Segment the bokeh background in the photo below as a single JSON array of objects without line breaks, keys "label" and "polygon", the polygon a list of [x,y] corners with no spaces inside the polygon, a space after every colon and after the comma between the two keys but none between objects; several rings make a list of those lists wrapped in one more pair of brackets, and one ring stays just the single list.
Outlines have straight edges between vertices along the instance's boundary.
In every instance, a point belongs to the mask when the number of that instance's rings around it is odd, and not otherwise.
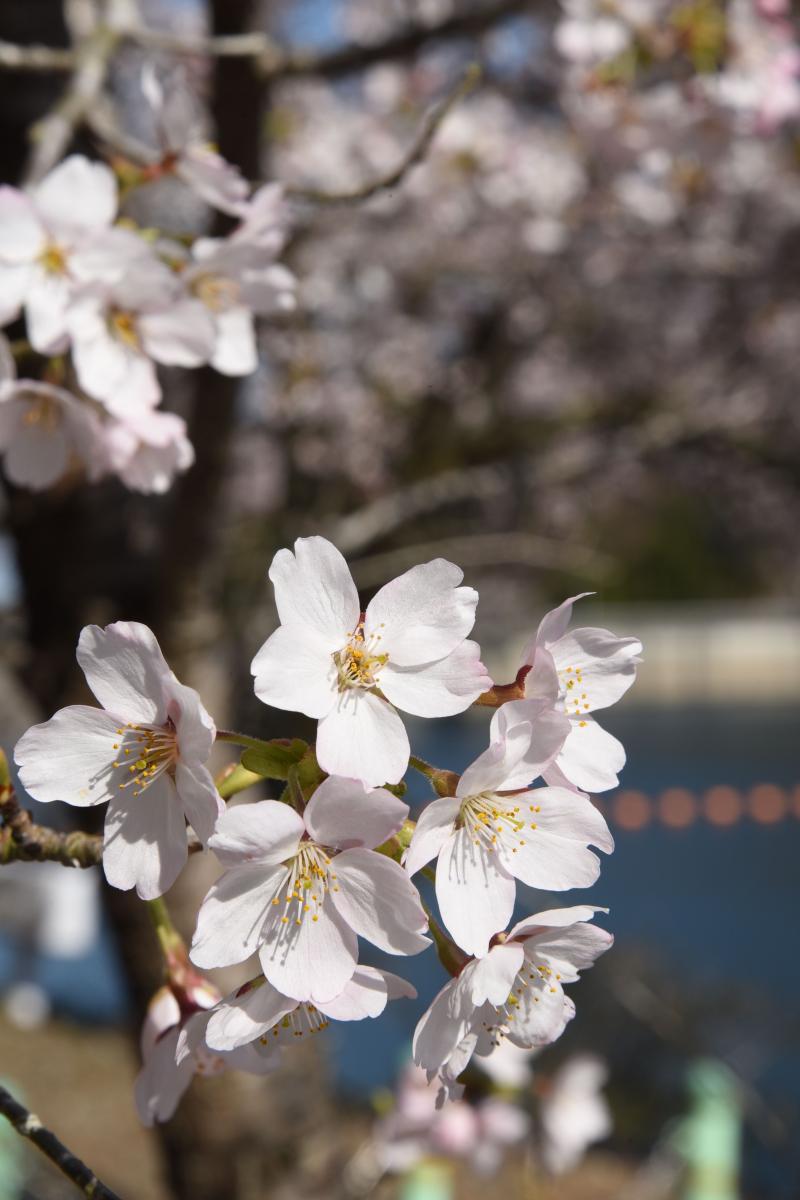
[{"label": "bokeh background", "polygon": [[[741,1160],[715,1197],[785,1200],[800,1195],[797,903],[800,848],[800,614],[798,607],[800,296],[800,142],[794,114],[767,125],[744,106],[726,111],[699,86],[724,74],[733,43],[735,3],[643,4],[643,18],[672,51],[587,78],[555,45],[563,7],[540,0],[158,0],[140,0],[140,18],[153,29],[194,36],[266,28],[278,42],[311,50],[310,65],[264,83],[246,62],[120,46],[107,85],[124,128],[148,139],[137,83],[146,56],[207,99],[218,145],[251,178],[277,178],[298,191],[288,262],[300,280],[298,312],[261,329],[262,367],[244,384],[203,371],[165,376],[169,406],[188,417],[198,461],[166,497],[135,497],[113,482],[91,488],[74,478],[39,496],[4,487],[0,504],[0,739],[8,751],[27,725],[84,696],[73,650],[83,624],[133,618],[152,625],[179,677],[197,686],[218,724],[264,736],[306,733],[301,719],[267,710],[253,698],[248,662],[276,621],[265,573],[273,552],[297,536],[323,532],[346,553],[364,596],[415,562],[441,554],[459,563],[481,595],[476,635],[495,679],[513,678],[520,648],[544,612],[567,595],[591,590],[576,619],[642,638],[646,652],[636,687],[600,720],[627,746],[621,789],[597,798],[618,842],[588,900],[609,906],[616,947],[574,991],[579,1018],[535,1066],[535,1081],[580,1049],[606,1060],[614,1133],[559,1183],[527,1170],[521,1149],[492,1180],[460,1168],[455,1195],[699,1200],[674,1148],[704,1121],[698,1063],[723,1071],[725,1101],[740,1134]],[[137,1022],[159,975],[154,943],[142,908],[89,873],[20,865],[0,872],[0,1073],[121,1195],[142,1200],[352,1196],[347,1166],[369,1133],[373,1105],[406,1060],[412,1024],[443,979],[432,954],[407,963],[421,1000],[302,1048],[277,1077],[197,1081],[175,1120],[160,1133],[140,1130],[132,1102]],[[0,175],[20,181],[32,125],[59,100],[61,75],[0,70]],[[470,61],[482,64],[482,83],[448,115],[422,162],[397,186],[361,203],[316,205],[301,192],[356,190],[400,161],[430,104],[447,92]],[[455,770],[484,746],[487,718],[479,713],[413,727],[415,753]],[[59,0],[2,0],[0,40],[66,45],[67,29]],[[0,1196],[63,1197],[70,1188],[0,1128]],[[136,198],[136,218],[175,232],[203,230],[208,215],[163,184]],[[168,900],[186,934],[214,868],[198,856]],[[77,130],[74,146],[96,154],[97,136]],[[523,906],[544,907],[560,898],[527,896]],[[402,1184],[388,1179],[376,1194],[395,1197]]]}]

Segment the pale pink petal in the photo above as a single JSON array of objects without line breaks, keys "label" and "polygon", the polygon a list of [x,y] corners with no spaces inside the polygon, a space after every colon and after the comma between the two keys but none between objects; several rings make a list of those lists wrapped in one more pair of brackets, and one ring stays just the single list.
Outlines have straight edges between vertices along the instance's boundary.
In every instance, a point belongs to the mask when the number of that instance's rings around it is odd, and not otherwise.
[{"label": "pale pink petal", "polygon": [[366,608],[365,637],[369,640],[380,637],[380,649],[388,654],[394,666],[413,666],[436,661],[451,653],[468,635],[474,624],[478,595],[473,588],[458,586],[463,578],[461,569],[444,559],[438,559],[414,567],[382,587]]},{"label": "pale pink petal", "polygon": [[174,1113],[180,1100],[194,1077],[194,1060],[190,1057],[185,1058],[179,1066],[176,1062],[176,1050],[180,1026],[176,1025],[159,1039],[137,1077],[134,1087],[134,1096],[139,1118],[145,1126],[150,1127],[156,1122],[166,1122]]},{"label": "pale pink petal", "polygon": [[409,875],[413,875],[438,855],[444,845],[455,829],[455,824],[460,808],[460,800],[447,797],[432,801],[425,807],[417,820],[416,827],[405,860],[404,865]]},{"label": "pale pink petal", "polygon": [[508,783],[519,775],[519,767],[530,745],[532,728],[529,722],[521,721],[506,729],[494,727],[492,731],[493,743],[463,773],[456,789],[459,797],[475,796],[483,792],[510,790],[515,787],[524,786],[531,780],[527,769],[522,770],[523,783]]},{"label": "pale pink petal", "polygon": [[580,720],[571,720],[571,730],[560,753],[554,763],[572,784],[583,791],[596,792],[608,790],[618,785],[618,773],[625,764],[626,754],[622,744],[587,715]]},{"label": "pale pink petal", "polygon": [[316,747],[319,764],[328,773],[361,780],[365,786],[374,787],[386,783],[394,784],[401,780],[408,766],[410,747],[403,722],[397,713],[386,701],[371,693],[360,689],[351,689],[341,695],[337,704],[319,723]]},{"label": "pale pink petal", "polygon": [[44,250],[46,242],[46,234],[35,207],[30,198],[22,192],[13,187],[3,186],[0,189],[0,261],[6,264],[16,264],[27,263],[36,258]]},{"label": "pale pink petal", "polygon": [[621,638],[602,628],[581,627],[570,631],[552,645],[550,649],[556,667],[563,679],[568,667],[571,675],[580,675],[570,695],[564,699],[569,710],[574,704],[579,712],[606,707],[618,701],[635,681],[637,667],[641,660],[642,643],[634,637]]},{"label": "pale pink petal", "polygon": [[524,959],[524,951],[522,945],[511,943],[504,943],[493,946],[485,957],[475,963],[470,974],[469,988],[472,1000],[477,1008],[488,1002],[494,1007],[499,1007],[505,1004]]},{"label": "pale pink petal", "polygon": [[214,369],[228,376],[243,376],[251,374],[258,368],[258,358],[252,312],[248,308],[238,306],[215,314],[215,340],[210,362]]},{"label": "pale pink petal", "polygon": [[523,657],[523,663],[531,665],[524,678],[525,699],[546,701],[551,707],[558,702],[560,691],[560,681],[551,653],[534,640],[527,649]]},{"label": "pale pink petal", "polygon": [[252,661],[251,671],[255,678],[255,694],[265,703],[285,710],[299,712],[316,719],[324,717],[334,705],[338,694],[336,669],[327,639],[313,627],[281,625],[266,641]]},{"label": "pale pink petal", "polygon": [[544,699],[513,701],[502,705],[493,716],[490,728],[490,737],[493,742],[508,736],[518,724],[527,724],[531,730],[527,748],[514,769],[510,769],[502,790],[512,790],[529,784],[551,766],[564,745],[571,729],[570,720],[561,712],[554,710],[549,701]]},{"label": "pale pink petal", "polygon": [[330,776],[318,786],[304,812],[305,826],[314,840],[324,845],[346,849],[352,847],[366,847],[370,849],[384,842],[402,826],[409,813],[408,805],[384,789],[367,790],[359,781]]},{"label": "pale pink petal", "polygon": [[175,781],[179,799],[187,820],[200,840],[205,846],[213,834],[217,823],[226,810],[225,805],[216,788],[211,774],[206,767],[198,763],[190,763],[179,761],[176,766]]},{"label": "pale pink petal", "polygon": [[320,1005],[321,1011],[332,1019],[350,1021],[378,1017],[384,1010],[388,1000],[387,984],[383,972],[375,968],[359,965],[340,995]]},{"label": "pale pink petal", "polygon": [[562,990],[560,982],[543,978],[532,968],[528,973],[527,986],[519,988],[515,994],[516,1003],[513,1007],[513,1019],[508,1024],[510,1038],[515,1045],[530,1048],[550,1044],[560,1036],[567,1022],[574,1013],[574,1008]]},{"label": "pale pink petal", "polygon": [[597,958],[613,944],[613,935],[603,928],[588,922],[580,922],[566,928],[546,930],[524,940],[525,956],[535,962],[545,960],[559,974],[563,983],[574,982],[578,979],[578,972],[592,967]]},{"label": "pale pink petal", "polygon": [[195,144],[186,147],[179,159],[176,174],[210,205],[233,216],[240,214],[248,196],[249,186],[236,167],[226,161],[210,148],[200,144]]},{"label": "pale pink petal", "polygon": [[539,912],[528,917],[519,922],[509,931],[508,939],[523,939],[550,929],[563,929],[574,925],[578,923],[590,921],[596,913],[608,913],[608,908],[588,905],[576,905],[563,908],[556,908]]},{"label": "pale pink petal", "polygon": [[199,695],[196,690],[179,682],[172,675],[167,682],[167,714],[175,726],[182,760],[190,759],[202,763],[206,761],[210,753],[216,737],[216,728],[213,720],[203,705]]},{"label": "pale pink petal", "polygon": [[199,910],[190,957],[195,964],[204,968],[233,965],[244,961],[256,952],[268,911],[272,909],[272,900],[288,877],[288,870],[281,865],[266,867],[255,865],[240,869],[229,870],[212,886]]},{"label": "pale pink petal", "polygon": [[578,600],[594,594],[593,592],[584,592],[567,599],[554,609],[549,611],[540,622],[536,637],[536,642],[547,647],[565,634],[572,617],[572,607]]},{"label": "pale pink petal", "polygon": [[91,338],[73,337],[72,354],[80,385],[87,394],[103,403],[111,413],[124,417],[130,410],[154,408],[161,400],[161,391],[154,365],[149,358],[115,339],[104,330]]},{"label": "pale pink petal", "polygon": [[422,952],[431,942],[421,931],[427,929],[427,919],[416,890],[405,871],[393,860],[369,850],[351,849],[338,854],[334,860],[336,884],[329,893],[339,913],[351,928],[378,947],[392,954],[411,955]]},{"label": "pale pink petal", "polygon": [[[16,265],[7,265],[0,260],[0,325],[6,325],[18,317],[28,292],[33,271],[28,263]],[[0,228],[2,228],[2,219],[0,215]]]},{"label": "pale pink petal", "polygon": [[71,285],[65,275],[49,274],[39,270],[32,273],[31,279],[26,298],[26,318],[28,337],[34,349],[42,354],[51,355],[64,352],[68,345],[67,310],[71,293]]},{"label": "pale pink petal", "polygon": [[196,367],[207,361],[213,351],[214,339],[214,324],[208,311],[200,301],[186,298],[172,303],[168,309],[158,311],[142,313],[137,322],[144,350],[148,356],[163,364],[187,367]]},{"label": "pale pink petal", "polygon": [[293,553],[287,549],[278,550],[268,571],[275,590],[275,601],[281,623],[290,627],[307,626],[320,634],[330,652],[341,649],[356,627],[360,613],[358,593],[345,560],[338,550],[324,537],[297,538]]},{"label": "pale pink petal", "polygon": [[452,715],[465,711],[477,697],[491,687],[492,681],[480,660],[480,647],[472,641],[465,641],[439,661],[422,666],[398,667],[390,660],[382,669],[380,675],[380,689],[391,703],[406,712],[422,717],[438,717]]},{"label": "pale pink petal", "polygon": [[395,999],[406,998],[415,999],[417,996],[417,990],[410,982],[399,976],[391,972],[381,970],[380,973],[383,977],[387,987],[387,996],[390,1001]]},{"label": "pale pink petal", "polygon": [[416,1026],[413,1041],[413,1062],[431,1074],[436,1072],[450,1057],[469,1030],[474,1013],[474,1005],[471,1000],[468,986],[460,986],[464,974],[470,970],[468,965],[460,978],[451,980],[442,988]]},{"label": "pale pink petal", "polygon": [[262,970],[269,981],[280,991],[298,1000],[324,1003],[338,995],[352,976],[357,963],[357,940],[354,932],[339,915],[331,900],[330,893],[325,893],[313,914],[310,910],[302,919],[296,917],[295,908],[290,908],[287,922],[283,924],[284,906],[274,907],[268,915],[264,930],[264,941],[259,951]]},{"label": "pale pink petal", "polygon": [[61,233],[69,235],[103,229],[113,222],[117,208],[117,187],[115,174],[105,164],[91,161],[80,155],[73,155],[62,161],[38,184],[33,193],[37,209],[48,228],[57,235]]},{"label": "pale pink petal", "polygon": [[80,633],[77,651],[78,662],[95,697],[102,706],[125,722],[163,724],[167,716],[167,687],[171,673],[152,630],[140,623],[120,621],[101,628],[95,625],[86,626]]},{"label": "pale pink petal", "polygon": [[233,867],[248,864],[271,866],[284,862],[296,852],[304,830],[303,820],[289,805],[272,799],[251,804],[240,804],[228,809],[220,819],[209,845],[223,865]]},{"label": "pale pink petal", "polygon": [[297,1001],[285,996],[274,988],[264,979],[243,991],[233,993],[225,998],[212,1013],[206,1032],[206,1042],[213,1050],[228,1051],[250,1043],[261,1036],[272,1027],[285,1015],[297,1007]]},{"label": "pale pink petal", "polygon": [[57,712],[50,720],[30,728],[16,744],[14,754],[21,782],[30,795],[41,802],[61,801],[82,807],[99,804],[109,799],[116,791],[112,764],[116,757],[114,743],[118,741],[118,718],[104,711],[85,706],[71,706]]},{"label": "pale pink petal", "polygon": [[184,816],[172,780],[165,774],[135,795],[112,799],[106,813],[104,832],[103,867],[107,880],[112,886],[125,890],[135,887],[138,895],[145,900],[154,899],[164,894],[176,880],[187,860],[188,846]]},{"label": "pale pink petal", "polygon": [[516,890],[514,879],[505,871],[496,854],[489,853],[482,844],[476,846],[466,829],[461,829],[451,836],[439,855],[436,872],[436,894],[442,918],[450,934],[461,948],[471,955],[486,955],[491,937],[505,928],[513,912]]},{"label": "pale pink petal", "polygon": [[546,833],[558,837],[581,841],[596,846],[606,854],[614,851],[614,842],[606,821],[602,814],[588,798],[571,790],[554,787],[532,789],[521,799],[539,809],[529,817],[537,826],[536,832]]},{"label": "pale pink petal", "polygon": [[26,402],[15,424],[15,428],[6,445],[4,463],[5,473],[9,480],[19,486],[35,490],[42,490],[50,487],[63,477],[69,462],[69,441],[62,427],[49,428],[42,424],[25,424],[25,416],[30,409]]}]

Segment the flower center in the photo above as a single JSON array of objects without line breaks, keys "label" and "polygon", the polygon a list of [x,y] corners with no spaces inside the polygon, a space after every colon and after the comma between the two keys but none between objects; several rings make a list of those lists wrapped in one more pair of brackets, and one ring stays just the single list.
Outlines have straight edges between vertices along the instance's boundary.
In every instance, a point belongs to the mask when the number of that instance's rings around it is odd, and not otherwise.
[{"label": "flower center", "polygon": [[140,350],[140,341],[135,316],[131,313],[117,309],[111,309],[109,316],[109,327],[111,334],[128,347],[135,350]]},{"label": "flower center", "polygon": [[285,1015],[268,1031],[259,1038],[260,1044],[267,1045],[273,1039],[287,1040],[289,1037],[296,1038],[322,1031],[329,1026],[329,1021],[314,1005],[308,1002],[299,1004],[293,1011]]},{"label": "flower center", "polygon": [[48,242],[39,256],[39,263],[45,272],[52,275],[63,275],[67,273],[67,264],[66,255],[63,249],[55,242]]},{"label": "flower center", "polygon": [[327,890],[338,891],[337,875],[329,870],[332,861],[330,853],[324,848],[311,841],[302,842],[297,853],[287,864],[290,868],[283,898],[278,894],[272,898],[272,906],[279,906],[283,901],[283,911],[280,919],[283,926],[301,927],[305,917],[309,915],[313,923],[317,921]]},{"label": "flower center", "polygon": [[51,397],[43,396],[36,396],[29,399],[23,417],[23,422],[26,426],[37,427],[43,432],[50,434],[54,433],[60,424],[62,414],[59,406]]},{"label": "flower center", "polygon": [[529,818],[540,811],[540,806],[529,803],[525,794],[505,797],[489,792],[467,797],[461,804],[457,825],[466,830],[474,844],[490,852],[497,850],[498,845],[514,853],[527,842],[522,835],[527,829],[537,829],[537,822]]},{"label": "flower center", "polygon": [[378,645],[381,640],[381,634],[371,636],[369,640],[365,639],[363,622],[360,622],[351,639],[344,648],[333,655],[337,673],[338,686],[340,693],[352,688],[369,689],[376,687],[379,672],[389,659],[388,653],[378,653]]},{"label": "flower center", "polygon": [[542,997],[536,993],[547,992],[556,993],[562,976],[555,972],[546,961],[536,962],[526,957],[512,984],[512,988],[505,1002],[497,1006],[492,1006],[497,1016],[497,1022],[483,1021],[483,1027],[490,1036],[494,1046],[498,1046],[511,1031],[521,1005],[526,1004],[539,1004]]},{"label": "flower center", "polygon": [[121,751],[111,766],[123,772],[125,777],[117,786],[121,791],[133,786],[133,795],[139,795],[165,772],[173,772],[179,756],[179,748],[174,724],[169,718],[164,726],[127,724],[116,731],[123,741],[112,744],[115,751]]},{"label": "flower center", "polygon": [[223,312],[232,307],[239,301],[240,290],[238,284],[230,278],[209,273],[198,276],[191,285],[191,289],[195,296],[212,312]]}]

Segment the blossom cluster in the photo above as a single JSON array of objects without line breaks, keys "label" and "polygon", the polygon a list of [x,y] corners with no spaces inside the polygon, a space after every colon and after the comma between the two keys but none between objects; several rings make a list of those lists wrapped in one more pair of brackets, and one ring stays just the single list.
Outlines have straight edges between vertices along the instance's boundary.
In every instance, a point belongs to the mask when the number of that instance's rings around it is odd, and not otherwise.
[{"label": "blossom cluster", "polygon": [[120,181],[110,166],[76,155],[66,158],[30,190],[0,187],[0,325],[8,325],[24,315],[28,342],[20,347],[20,356],[41,355],[47,360],[36,378],[18,377],[8,343],[0,339],[0,445],[7,477],[17,485],[40,490],[53,485],[77,464],[91,482],[112,473],[133,490],[162,493],[195,458],[183,418],[159,408],[162,395],[157,366],[192,368],[207,364],[227,376],[249,375],[258,366],[254,318],[294,307],[295,278],[276,260],[285,243],[290,220],[282,188],[267,184],[252,192],[238,171],[205,144],[185,94],[177,89],[165,94],[151,73],[142,84],[159,129],[160,151],[151,165],[134,170],[122,168],[126,191],[172,174],[209,204],[237,221],[228,237],[179,237],[138,226],[122,212]]},{"label": "blossom cluster", "polygon": [[[91,806],[107,802],[103,862],[108,883],[155,902],[175,881],[197,842],[215,855],[222,870],[199,909],[188,967],[154,1003],[142,1043],[146,1066],[138,1091],[143,1118],[166,1119],[192,1075],[233,1066],[269,1071],[283,1042],[338,1021],[377,1017],[389,1001],[416,995],[405,979],[360,963],[359,938],[397,957],[419,954],[433,942],[451,977],[418,1023],[413,1059],[446,1095],[458,1095],[458,1079],[473,1055],[485,1058],[506,1042],[528,1049],[554,1042],[576,1012],[565,989],[611,945],[611,935],[593,922],[597,906],[578,905],[541,911],[513,923],[518,883],[554,892],[590,886],[600,874],[594,847],[608,854],[614,845],[604,819],[586,794],[615,786],[625,750],[592,716],[621,697],[634,680],[642,644],[600,628],[569,628],[575,596],[543,617],[512,684],[493,684],[471,639],[478,597],[454,564],[440,558],[414,567],[380,588],[364,610],[343,555],[325,538],[311,536],[275,554],[270,570],[280,624],[252,660],[256,695],[267,704],[317,719],[317,742],[267,741],[219,731],[194,690],[175,679],[151,630],[131,621],[82,630],[77,658],[100,708],[75,704],[27,731],[14,749],[21,782],[35,799]],[[401,712],[427,718],[457,715],[473,705],[494,707],[486,747],[460,776],[413,757]],[[285,780],[283,796],[226,808],[207,765],[217,739],[244,744],[246,774]],[[260,973],[224,999],[196,971],[244,963],[257,954]],[[402,794],[409,764],[429,779],[437,795],[413,822]],[[422,872],[433,876],[442,928],[426,908],[414,880]]]}]

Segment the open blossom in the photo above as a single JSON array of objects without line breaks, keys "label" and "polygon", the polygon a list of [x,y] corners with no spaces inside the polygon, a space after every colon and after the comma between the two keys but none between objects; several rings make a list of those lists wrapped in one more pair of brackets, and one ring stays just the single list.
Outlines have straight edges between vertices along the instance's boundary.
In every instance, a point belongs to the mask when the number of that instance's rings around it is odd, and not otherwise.
[{"label": "open blossom", "polygon": [[223,806],[206,765],[215,737],[215,725],[193,689],[180,683],[171,671],[150,628],[134,622],[118,622],[104,628],[86,626],[80,634],[77,658],[101,709],[80,705],[63,708],[45,723],[32,727],[17,743],[14,754],[22,783],[32,797],[41,802],[63,801],[83,808],[109,801],[105,820],[103,866],[109,883],[124,890],[134,887],[144,900],[163,894],[174,882],[187,859],[187,820],[204,844],[210,837]]},{"label": "open blossom", "polygon": [[357,590],[344,558],[326,538],[297,539],[294,553],[285,548],[276,553],[269,571],[281,624],[254,658],[255,691],[261,700],[278,708],[299,711],[319,721],[316,748],[318,762],[327,773],[360,779],[366,786],[398,782],[407,769],[410,749],[407,734],[396,709],[427,717],[452,715],[464,711],[491,683],[479,658],[479,646],[466,638],[474,623],[477,592],[461,586],[462,570],[442,558],[414,567],[380,589],[362,614]]},{"label": "open blossom", "polygon": [[600,872],[599,858],[588,848],[589,842],[610,853],[614,845],[605,820],[587,798],[563,787],[525,788],[551,761],[562,745],[570,724],[562,715],[543,710],[536,733],[530,722],[522,722],[507,731],[503,724],[505,715],[502,707],[494,717],[491,746],[462,774],[454,796],[431,801],[420,816],[406,859],[406,868],[412,875],[438,854],[435,892],[444,924],[461,949],[479,958],[487,953],[492,936],[505,927],[513,914],[517,880],[536,888],[559,890],[592,885]]},{"label": "open blossom", "polygon": [[[383,1012],[388,1001],[403,997],[414,998],[417,993],[411,984],[394,974],[371,967],[357,966],[352,976],[337,996],[316,1004],[285,996],[262,977],[252,980],[219,1003],[211,1015],[205,1034],[206,1045],[212,1050],[227,1052],[254,1045],[281,1048],[291,1041],[327,1028],[331,1020],[351,1021],[377,1017]],[[178,1048],[179,1061],[183,1047],[183,1039]]]},{"label": "open blossom", "polygon": [[180,279],[153,255],[133,262],[122,281],[96,282],[81,291],[69,307],[68,322],[74,364],[82,389],[119,417],[156,406],[162,396],[154,363],[194,368],[207,361],[214,347],[214,327],[205,305],[184,293]]},{"label": "open blossom", "polygon": [[28,193],[9,187],[0,188],[0,325],[14,320],[24,306],[29,340],[36,350],[44,354],[61,353],[68,345],[66,315],[74,284],[87,274],[81,268],[80,255],[91,243],[109,232],[117,211],[117,187],[113,172],[106,166],[76,155],[65,159]]},{"label": "open blossom", "polygon": [[[620,637],[603,628],[583,627],[568,630],[574,602],[591,593],[584,593],[566,600],[542,619],[536,634],[524,652],[524,691],[527,699],[546,702],[569,719],[570,731],[555,761],[542,772],[547,783],[595,792],[607,790],[618,784],[618,771],[624,766],[626,756],[622,744],[598,724],[591,715],[594,710],[610,706],[622,697],[634,682],[642,648],[641,642],[633,637]],[[530,720],[526,699],[503,705],[509,729],[516,722]]]},{"label": "open blossom", "polygon": [[175,82],[165,90],[149,65],[142,73],[142,89],[155,117],[163,163],[207,203],[226,213],[238,215],[247,201],[249,186],[236,167],[226,161],[209,143],[204,133],[202,116],[197,102],[187,87]]},{"label": "open blossom", "polygon": [[590,1145],[609,1136],[613,1128],[610,1109],[602,1090],[608,1078],[608,1072],[605,1062],[593,1055],[581,1054],[567,1060],[558,1070],[541,1102],[540,1113],[543,1161],[549,1171],[557,1175],[570,1170],[578,1165]]},{"label": "open blossom", "polygon": [[414,955],[430,944],[422,932],[428,924],[416,890],[399,864],[373,850],[400,828],[408,814],[408,806],[383,789],[368,791],[358,781],[329,777],[317,788],[301,817],[286,804],[271,800],[233,808],[223,815],[209,844],[227,869],[201,905],[191,953],[192,961],[204,968],[240,963],[257,950],[265,978],[284,995],[317,1004],[333,1000],[352,978],[357,964],[357,934],[391,954]]},{"label": "open blossom", "polygon": [[598,956],[611,946],[613,939],[607,931],[588,923],[596,912],[605,910],[586,905],[537,913],[514,926],[503,941],[495,943],[484,958],[470,960],[456,977],[444,986],[418,1024],[414,1036],[414,1061],[428,1072],[430,1078],[438,1074],[446,1092],[452,1088],[474,1054],[487,1055],[505,1038],[520,1047],[530,1048],[556,1041],[575,1012],[573,1001],[563,993],[563,985],[578,980],[580,970],[590,968]]},{"label": "open blossom", "polygon": [[61,479],[74,463],[82,464],[91,480],[96,480],[103,472],[106,464],[101,424],[93,412],[65,389],[35,380],[17,379],[13,359],[4,338],[0,338],[0,448],[7,478],[17,485],[39,490],[50,487]]},{"label": "open blossom", "polygon": [[102,428],[109,468],[132,490],[148,494],[162,494],[169,489],[176,475],[188,469],[194,462],[194,449],[187,435],[186,422],[176,414],[148,409],[127,412],[124,419],[110,418]]},{"label": "open blossom", "polygon": [[134,1096],[140,1120],[147,1126],[170,1119],[195,1075],[216,1075],[226,1069],[237,1069],[259,1074],[271,1071],[279,1064],[279,1058],[272,1046],[260,1043],[227,1052],[209,1049],[204,1040],[212,1009],[222,997],[210,984],[193,988],[191,997],[184,995],[181,1003],[169,986],[162,987],[151,1000],[141,1034],[142,1067],[134,1085]]}]

